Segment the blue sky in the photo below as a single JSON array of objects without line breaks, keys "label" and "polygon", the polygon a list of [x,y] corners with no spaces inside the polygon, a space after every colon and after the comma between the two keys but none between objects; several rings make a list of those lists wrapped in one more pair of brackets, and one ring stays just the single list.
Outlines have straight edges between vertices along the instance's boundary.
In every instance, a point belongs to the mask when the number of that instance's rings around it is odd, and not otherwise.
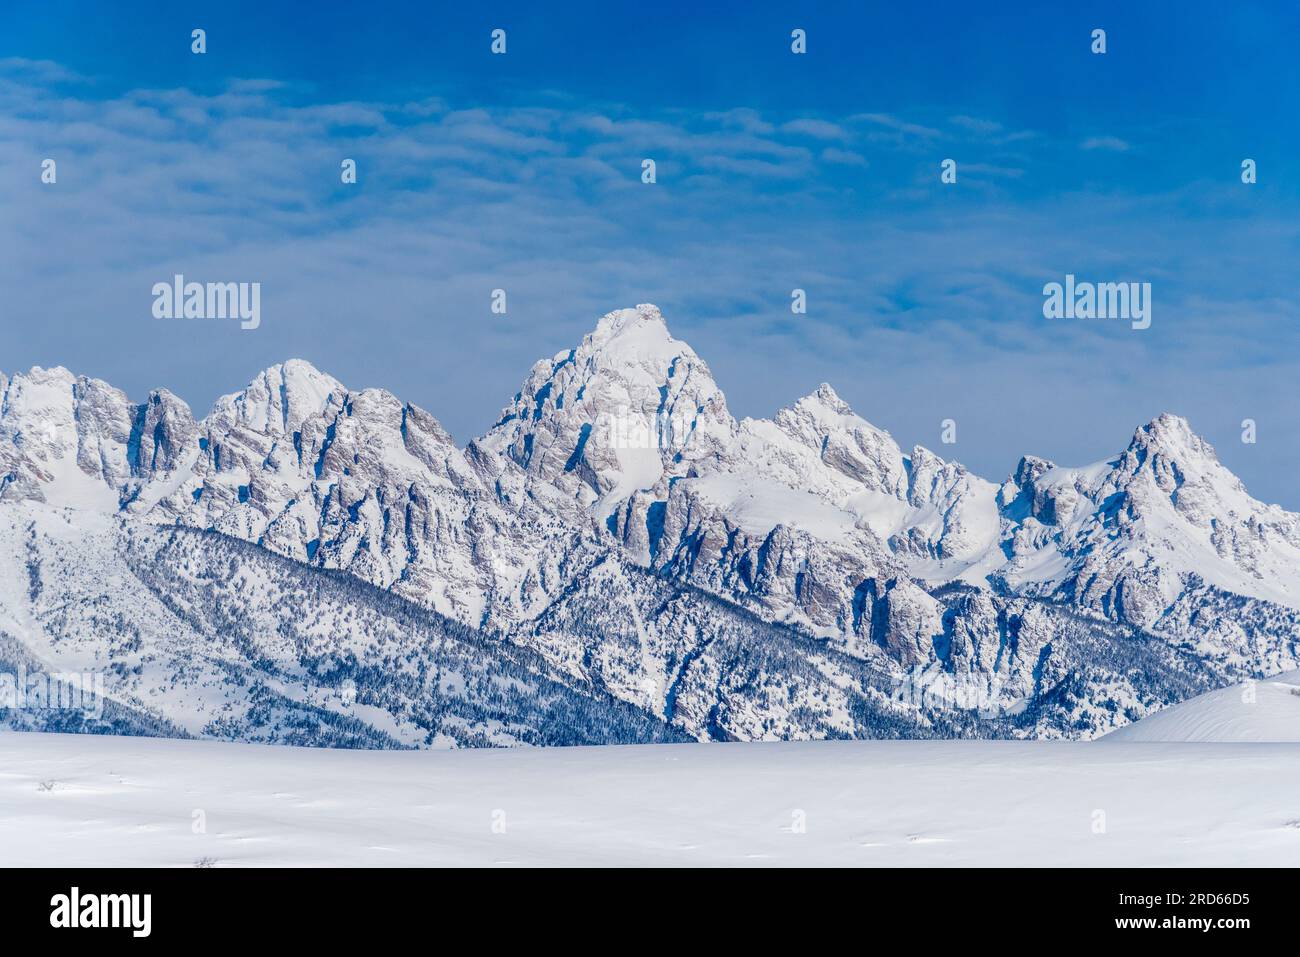
[{"label": "blue sky", "polygon": [[[827,380],[870,421],[1000,481],[1026,451],[1076,465],[1118,452],[1136,427],[1165,409],[1186,415],[1258,497],[1300,509],[1300,312],[1294,291],[1300,247],[1296,167],[1300,86],[1291,45],[1300,21],[1293,4],[1084,3],[1026,12],[957,5],[813,4],[441,4],[274,4],[18,3],[6,9],[0,58],[0,369],[58,364],[111,381],[136,396],[165,385],[204,414],[214,398],[288,356],[303,356],[355,388],[379,384],[431,410],[462,442],[487,428],[535,359],[571,347],[604,311],[644,301],[661,305],[674,332],[707,358],[737,415],[768,415]],[[263,323],[257,331],[154,320],[150,287],[179,271],[194,279],[261,281]],[[1087,279],[1152,283],[1153,326],[1043,319],[1041,286],[1070,272]],[[341,158],[358,160],[359,184],[339,183]],[[39,183],[42,158],[58,159],[58,184]],[[508,30],[508,54],[489,53],[492,28]],[[808,315],[789,312],[793,287],[808,290]],[[942,419],[958,420],[958,444],[939,444]],[[509,293],[507,316],[489,312],[491,289]],[[1240,443],[1241,419],[1258,420],[1258,444]],[[808,31],[808,54],[790,54],[792,28]],[[958,184],[940,184],[939,163],[957,159]],[[1255,158],[1260,182],[1241,184],[1240,161]],[[192,28],[207,29],[208,53],[190,53]],[[642,158],[657,160],[658,183],[640,183]],[[1090,53],[1090,32],[1107,30],[1107,54]]]}]

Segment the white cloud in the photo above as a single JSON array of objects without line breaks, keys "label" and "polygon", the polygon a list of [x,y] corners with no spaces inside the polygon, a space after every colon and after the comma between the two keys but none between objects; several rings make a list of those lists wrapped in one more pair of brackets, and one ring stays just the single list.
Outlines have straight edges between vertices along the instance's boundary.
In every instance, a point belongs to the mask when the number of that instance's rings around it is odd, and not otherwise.
[{"label": "white cloud", "polygon": [[804,118],[790,121],[783,124],[780,128],[783,133],[796,134],[824,140],[845,140],[851,137],[850,133],[840,125],[819,119]]},{"label": "white cloud", "polygon": [[851,166],[868,166],[868,161],[860,154],[852,151],[848,151],[833,147],[826,147],[819,156],[823,162]]},{"label": "white cloud", "polygon": [[1097,136],[1084,139],[1080,145],[1083,150],[1096,150],[1116,152],[1125,152],[1131,149],[1131,145],[1122,139],[1112,136]]},{"label": "white cloud", "polygon": [[898,133],[927,139],[941,137],[942,133],[937,129],[902,120],[890,114],[882,113],[860,113],[852,115],[849,119],[875,125]]},{"label": "white cloud", "polygon": [[763,135],[772,133],[776,128],[773,124],[763,120],[759,112],[749,108],[736,108],[726,111],[705,113],[703,119],[717,124],[739,128],[747,132]]},{"label": "white cloud", "polygon": [[952,124],[972,133],[984,135],[990,135],[1003,129],[1002,124],[994,121],[962,115],[951,116]]}]

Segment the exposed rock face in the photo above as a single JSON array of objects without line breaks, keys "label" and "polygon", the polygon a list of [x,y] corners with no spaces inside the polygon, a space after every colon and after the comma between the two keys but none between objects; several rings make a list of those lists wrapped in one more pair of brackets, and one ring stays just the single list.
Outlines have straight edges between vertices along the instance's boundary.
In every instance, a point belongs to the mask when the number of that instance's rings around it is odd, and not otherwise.
[{"label": "exposed rock face", "polygon": [[[537,363],[494,427],[462,451],[429,413],[378,388],[355,392],[301,360],[272,367],[198,421],[178,397],[158,389],[137,405],[111,386],[55,368],[0,378],[0,502],[79,508],[155,524],[177,524],[239,538],[306,565],[341,570],[471,626],[495,629],[538,650],[564,672],[706,736],[796,734],[788,709],[810,706],[720,697],[718,691],[750,668],[730,616],[736,607],[824,643],[829,652],[893,678],[920,671],[980,687],[983,702],[1021,708],[1033,733],[1092,734],[1164,700],[1119,660],[1170,661],[1145,643],[1195,650],[1214,676],[1297,667],[1300,608],[1300,516],[1255,501],[1183,419],[1165,414],[1140,429],[1117,458],[1079,469],[1027,455],[999,487],[919,446],[905,453],[889,434],[861,418],[826,384],[769,419],[734,420],[705,362],[669,332],[657,308],[645,305],[609,313],[576,348]],[[674,634],[617,638],[616,610],[600,638],[583,625],[600,604],[618,610],[620,590],[658,597],[637,614]],[[798,700],[830,679],[786,674],[768,663],[760,682]],[[804,731],[861,733],[862,725],[827,712]],[[720,597],[732,611],[684,599],[693,588]],[[663,585],[633,586],[638,566]],[[1142,651],[1115,648],[1141,634]]]}]

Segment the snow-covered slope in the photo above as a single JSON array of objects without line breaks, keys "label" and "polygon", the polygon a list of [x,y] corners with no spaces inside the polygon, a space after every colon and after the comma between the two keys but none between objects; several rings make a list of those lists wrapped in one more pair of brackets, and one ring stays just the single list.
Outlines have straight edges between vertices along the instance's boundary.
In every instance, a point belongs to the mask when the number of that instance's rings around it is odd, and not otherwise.
[{"label": "snow-covered slope", "polygon": [[1064,742],[820,742],[448,752],[371,752],[269,747],[216,742],[0,733],[0,841],[8,866],[248,867],[253,866],[1047,866],[1293,866],[1300,847],[1300,746],[1140,745],[1116,747]]},{"label": "snow-covered slope", "polygon": [[614,550],[573,571],[573,584],[534,617],[501,634],[480,632],[342,573],[305,566],[219,533],[31,504],[0,508],[0,545],[17,558],[0,573],[0,673],[100,674],[110,701],[103,720],[83,721],[79,712],[0,709],[0,722],[13,727],[190,735],[338,746],[429,747],[692,738],[703,740],[788,740],[809,738],[1092,736],[1214,685],[1218,674],[1190,655],[1118,624],[1095,620],[1037,599],[1010,599],[966,587],[944,597],[943,666],[934,661],[902,675],[888,654],[860,655],[787,626],[772,623],[704,591],[637,567]]},{"label": "snow-covered slope", "polygon": [[[657,307],[644,305],[610,313],[576,346],[536,365],[495,426],[462,451],[429,413],[378,388],[355,391],[296,359],[270,368],[199,420],[171,392],[156,390],[138,405],[106,383],[41,368],[0,381],[0,504],[21,528],[30,509],[65,508],[153,525],[177,525],[238,538],[306,566],[341,571],[476,629],[491,629],[540,654],[570,680],[585,682],[700,736],[860,735],[880,711],[856,709],[850,695],[918,681],[958,684],[982,706],[922,717],[917,728],[968,727],[973,710],[1017,715],[1016,733],[1093,736],[1208,686],[1300,667],[1300,517],[1252,499],[1184,420],[1168,414],[1141,428],[1117,457],[1087,468],[1067,468],[1027,455],[1000,487],[919,446],[907,451],[849,407],[828,384],[767,419],[734,419],[704,360],[670,333]],[[768,661],[755,645],[720,642],[744,613],[779,639],[859,662],[870,682],[830,668],[814,679],[784,650]],[[740,699],[725,703],[733,674],[759,675]],[[642,600],[641,623],[621,611]],[[667,629],[662,639],[642,630],[657,621]]]},{"label": "snow-covered slope", "polygon": [[474,630],[347,575],[306,567],[218,533],[31,505],[0,509],[0,548],[21,559],[0,567],[0,675],[100,675],[108,702],[103,716],[76,709],[24,708],[0,697],[0,726],[28,729],[102,730],[335,746],[440,748],[489,745],[602,743],[665,740],[953,735],[951,723],[892,696],[889,673],[754,617],[704,593],[648,576],[610,552],[535,621],[506,636]]},{"label": "snow-covered slope", "polygon": [[310,568],[217,533],[142,523],[66,509],[0,507],[0,550],[18,560],[0,564],[0,675],[97,675],[108,702],[101,716],[95,701],[53,709],[35,695],[24,701],[0,700],[0,726],[163,734],[344,747],[449,747],[631,742],[687,739],[657,718],[556,670],[530,650],[449,620],[349,576]]},{"label": "snow-covered slope", "polygon": [[1153,714],[1106,736],[1104,741],[1141,742],[1300,742],[1300,671],[1293,671],[1262,681],[1252,681],[1206,693]]}]

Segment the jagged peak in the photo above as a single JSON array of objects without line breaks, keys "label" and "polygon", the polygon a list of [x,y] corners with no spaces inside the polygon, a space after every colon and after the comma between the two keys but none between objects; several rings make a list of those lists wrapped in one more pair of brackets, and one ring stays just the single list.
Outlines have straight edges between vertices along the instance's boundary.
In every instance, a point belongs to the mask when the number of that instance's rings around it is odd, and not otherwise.
[{"label": "jagged peak", "polygon": [[322,388],[326,391],[347,391],[346,387],[335,378],[322,371],[307,360],[292,358],[263,369],[252,378],[244,389],[231,395],[236,396],[267,389],[275,390],[297,386]]},{"label": "jagged peak", "polygon": [[[704,365],[688,344],[673,337],[658,307],[651,304],[641,304],[633,308],[615,310],[602,317],[593,331],[585,336],[581,344],[572,354],[575,359],[600,367],[610,368],[639,366],[667,372],[677,360],[684,359],[694,364]],[[562,352],[555,359],[561,365],[571,354]]]},{"label": "jagged peak", "polygon": [[876,426],[857,414],[849,404],[840,396],[829,383],[822,382],[815,391],[801,398],[790,407],[779,411],[776,416],[778,423],[786,421],[791,416],[808,416],[815,422],[818,431],[834,431],[865,432],[879,437],[897,445],[888,431]]},{"label": "jagged peak", "polygon": [[279,364],[279,368],[286,374],[312,374],[323,375],[324,373],[308,360],[297,358],[289,358]]},{"label": "jagged peak", "polygon": [[188,403],[165,387],[159,387],[149,391],[145,404],[167,406],[182,406],[188,409]]},{"label": "jagged peak", "polygon": [[1186,441],[1190,439],[1199,439],[1186,418],[1170,412],[1163,412],[1135,431],[1133,442],[1139,442],[1145,435],[1157,440],[1164,439],[1175,439],[1179,441]]},{"label": "jagged peak", "polygon": [[683,384],[690,382],[690,395],[701,404],[725,407],[725,401],[706,364],[686,343],[672,337],[657,306],[645,303],[632,308],[615,310],[602,317],[576,348],[537,362],[495,427],[519,420],[523,409],[530,420],[536,420],[550,410],[602,401],[605,397],[624,405],[633,402],[661,404]]},{"label": "jagged peak", "polygon": [[249,426],[267,432],[288,431],[307,417],[318,414],[347,391],[340,382],[303,359],[290,359],[266,368],[256,375],[243,390],[223,396],[216,401],[210,418],[220,421],[230,416]]},{"label": "jagged peak", "polygon": [[18,400],[18,396],[25,396],[24,402],[52,402],[57,406],[69,401],[74,407],[82,402],[119,404],[125,406],[130,403],[127,395],[107,381],[75,373],[63,366],[49,367],[34,366],[26,372],[17,372],[10,378],[0,377],[6,400]]},{"label": "jagged peak", "polygon": [[949,464],[945,459],[924,446],[916,443],[905,458],[907,468],[912,471],[917,471],[923,468],[930,468],[939,469]]},{"label": "jagged peak", "polygon": [[1055,463],[1050,460],[1034,455],[1023,455],[1019,461],[1010,480],[1017,486],[1023,486],[1032,482],[1042,475],[1056,467]]},{"label": "jagged peak", "polygon": [[46,367],[35,365],[25,372],[16,372],[8,381],[15,383],[22,381],[43,385],[54,383],[82,387],[94,387],[120,392],[115,386],[104,380],[82,374],[76,373],[61,365]]},{"label": "jagged peak", "polygon": [[639,304],[635,307],[615,310],[606,314],[599,319],[595,328],[588,338],[593,344],[603,344],[620,336],[641,331],[648,331],[660,334],[671,341],[672,337],[660,309],[652,304]]},{"label": "jagged peak", "polygon": [[776,417],[779,420],[785,416],[804,414],[820,421],[827,419],[828,414],[833,417],[841,417],[853,414],[851,407],[839,397],[828,383],[821,383],[817,389],[801,397],[792,404],[779,410]]},{"label": "jagged peak", "polygon": [[1128,447],[1129,452],[1156,452],[1183,464],[1198,460],[1208,460],[1218,464],[1217,455],[1211,445],[1194,431],[1186,418],[1169,412],[1164,412],[1136,430]]},{"label": "jagged peak", "polygon": [[830,409],[838,414],[853,414],[851,407],[840,397],[829,383],[821,382],[815,391],[800,399],[798,403],[817,404]]},{"label": "jagged peak", "polygon": [[75,374],[65,367],[61,365],[46,368],[35,364],[25,373],[16,373],[14,378],[22,377],[36,381],[48,381],[54,379],[71,382],[83,377]]},{"label": "jagged peak", "polygon": [[308,360],[297,358],[290,358],[266,368],[254,378],[251,382],[282,380],[286,382],[297,380],[327,380],[342,389],[342,385],[335,379],[321,370]]}]

